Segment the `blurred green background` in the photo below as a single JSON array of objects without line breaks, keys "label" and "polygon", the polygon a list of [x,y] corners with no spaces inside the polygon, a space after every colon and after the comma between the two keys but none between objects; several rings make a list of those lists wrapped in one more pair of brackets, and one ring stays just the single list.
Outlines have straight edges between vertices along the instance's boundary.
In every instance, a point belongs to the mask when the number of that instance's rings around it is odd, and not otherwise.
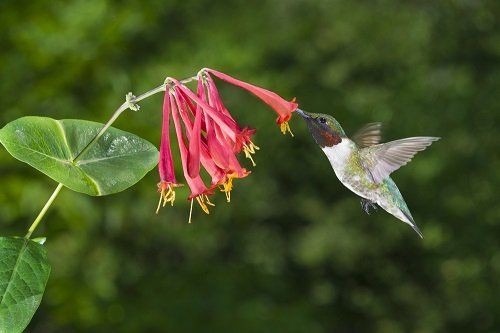
[{"label": "blurred green background", "polygon": [[[296,137],[282,136],[274,122],[275,114],[249,94],[219,82],[226,104],[241,123],[259,128],[254,142],[261,147],[251,177],[237,181],[230,205],[221,193],[214,199],[217,205],[208,217],[196,209],[193,224],[187,225],[188,202],[181,199],[155,216],[157,172],[151,172],[136,186],[114,196],[94,198],[64,190],[35,234],[45,236],[53,269],[42,304],[27,332],[500,332],[500,206],[498,202],[499,175],[500,69],[500,2],[471,0],[429,1],[244,1],[126,1],[96,0],[66,1],[0,1],[0,125],[27,114],[105,121],[130,90],[137,94],[162,83],[166,76],[182,78],[194,75],[201,67],[211,67],[275,91],[288,99],[296,96],[304,110],[334,114],[349,134],[366,122],[383,121],[385,141],[415,135],[435,135],[443,138],[393,175],[426,239],[421,240],[409,227],[381,210],[369,216],[361,210],[358,198],[338,182],[324,154],[314,143],[300,118],[290,121]],[[57,184],[12,158],[1,148],[0,234],[22,235]],[[162,95],[141,102],[141,112],[123,115],[115,126],[159,143]],[[178,198],[186,197],[186,189],[179,190]]]}]

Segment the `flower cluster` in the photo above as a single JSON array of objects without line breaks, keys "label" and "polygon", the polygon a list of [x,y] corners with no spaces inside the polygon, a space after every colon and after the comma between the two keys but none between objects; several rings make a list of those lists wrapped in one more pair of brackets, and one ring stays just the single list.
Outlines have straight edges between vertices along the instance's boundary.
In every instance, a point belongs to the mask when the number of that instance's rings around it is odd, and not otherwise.
[{"label": "flower cluster", "polygon": [[[288,131],[291,133],[288,121],[298,106],[294,101],[286,101],[275,93],[239,80],[220,72],[210,69],[202,69],[196,77],[197,83],[196,93],[174,78],[167,78],[165,84],[166,90],[164,96],[162,130],[159,161],[158,165],[160,178],[158,189],[160,193],[160,200],[157,211],[168,203],[173,205],[176,197],[175,188],[182,185],[176,181],[171,147],[170,132],[172,121],[179,148],[184,177],[190,191],[191,210],[189,220],[191,221],[192,205],[195,199],[205,213],[209,213],[209,207],[214,205],[208,198],[218,189],[225,193],[227,201],[229,202],[234,179],[246,177],[250,172],[240,165],[237,156],[241,152],[255,165],[252,155],[259,149],[250,139],[256,130],[246,127],[241,127],[232,116],[224,104],[213,79],[214,77],[249,91],[276,111],[278,115],[277,122],[284,134]],[[200,173],[203,168],[210,177],[210,185],[206,185]]]}]

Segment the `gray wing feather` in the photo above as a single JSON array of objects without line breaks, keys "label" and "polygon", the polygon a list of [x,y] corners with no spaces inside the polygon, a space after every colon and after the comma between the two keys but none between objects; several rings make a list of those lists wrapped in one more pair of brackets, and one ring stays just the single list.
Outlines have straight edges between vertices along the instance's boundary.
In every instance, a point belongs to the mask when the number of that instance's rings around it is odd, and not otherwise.
[{"label": "gray wing feather", "polygon": [[356,143],[359,148],[363,148],[368,147],[379,144],[381,137],[381,131],[382,125],[379,121],[374,123],[369,123],[361,128],[353,135],[352,140]]},{"label": "gray wing feather", "polygon": [[367,169],[369,170],[375,182],[380,183],[394,171],[407,164],[413,157],[416,153],[425,149],[440,138],[436,137],[411,137],[377,145],[361,149],[360,153]]}]

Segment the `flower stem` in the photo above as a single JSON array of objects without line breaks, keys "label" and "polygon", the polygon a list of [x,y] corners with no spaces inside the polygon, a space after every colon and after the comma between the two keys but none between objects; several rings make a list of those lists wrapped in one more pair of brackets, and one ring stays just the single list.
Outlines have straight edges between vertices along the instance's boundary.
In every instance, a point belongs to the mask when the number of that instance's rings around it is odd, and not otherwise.
[{"label": "flower stem", "polygon": [[44,206],[30,227],[27,234],[26,233],[25,239],[29,239],[31,235],[34,231],[46,213],[49,207],[50,207],[64,185],[60,183],[58,185]]},{"label": "flower stem", "polygon": [[[73,160],[74,163],[97,142],[100,138],[106,131],[117,119],[122,113],[128,109],[131,109],[135,111],[139,111],[139,107],[135,104],[147,98],[160,92],[165,91],[167,83],[163,83],[163,84],[152,89],[138,96],[134,96],[130,93],[128,94],[125,102],[115,111],[111,117],[101,129],[98,133],[82,150]],[[180,81],[181,83],[185,84],[197,79],[196,75]]]},{"label": "flower stem", "polygon": [[[122,113],[128,109],[138,111],[139,107],[136,103],[160,92],[165,91],[166,87],[169,83],[163,83],[163,84],[152,89],[136,97],[129,93],[126,97],[126,101],[119,107],[96,135],[71,162],[75,162],[97,142],[101,137],[117,119]],[[63,186],[60,182],[38,215],[30,227],[24,239],[29,239],[32,234],[35,230],[59,193]],[[196,80],[198,76],[194,76],[179,81],[184,84]]]},{"label": "flower stem", "polygon": [[163,84],[137,97],[130,94],[126,96],[130,96],[132,97],[125,102],[115,111],[111,117],[101,129],[98,133],[80,152],[72,161],[75,162],[96,143],[100,138],[106,131],[117,119],[123,112],[132,107],[138,110],[135,104],[140,101],[157,93],[165,90],[165,84]]}]

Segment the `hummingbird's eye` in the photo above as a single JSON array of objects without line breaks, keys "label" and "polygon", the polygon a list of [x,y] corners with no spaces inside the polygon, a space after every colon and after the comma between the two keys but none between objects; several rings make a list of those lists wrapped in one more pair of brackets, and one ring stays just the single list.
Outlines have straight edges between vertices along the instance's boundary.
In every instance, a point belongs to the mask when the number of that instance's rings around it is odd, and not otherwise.
[{"label": "hummingbird's eye", "polygon": [[318,119],[320,123],[325,124],[327,122],[326,118],[322,117],[321,117]]}]

